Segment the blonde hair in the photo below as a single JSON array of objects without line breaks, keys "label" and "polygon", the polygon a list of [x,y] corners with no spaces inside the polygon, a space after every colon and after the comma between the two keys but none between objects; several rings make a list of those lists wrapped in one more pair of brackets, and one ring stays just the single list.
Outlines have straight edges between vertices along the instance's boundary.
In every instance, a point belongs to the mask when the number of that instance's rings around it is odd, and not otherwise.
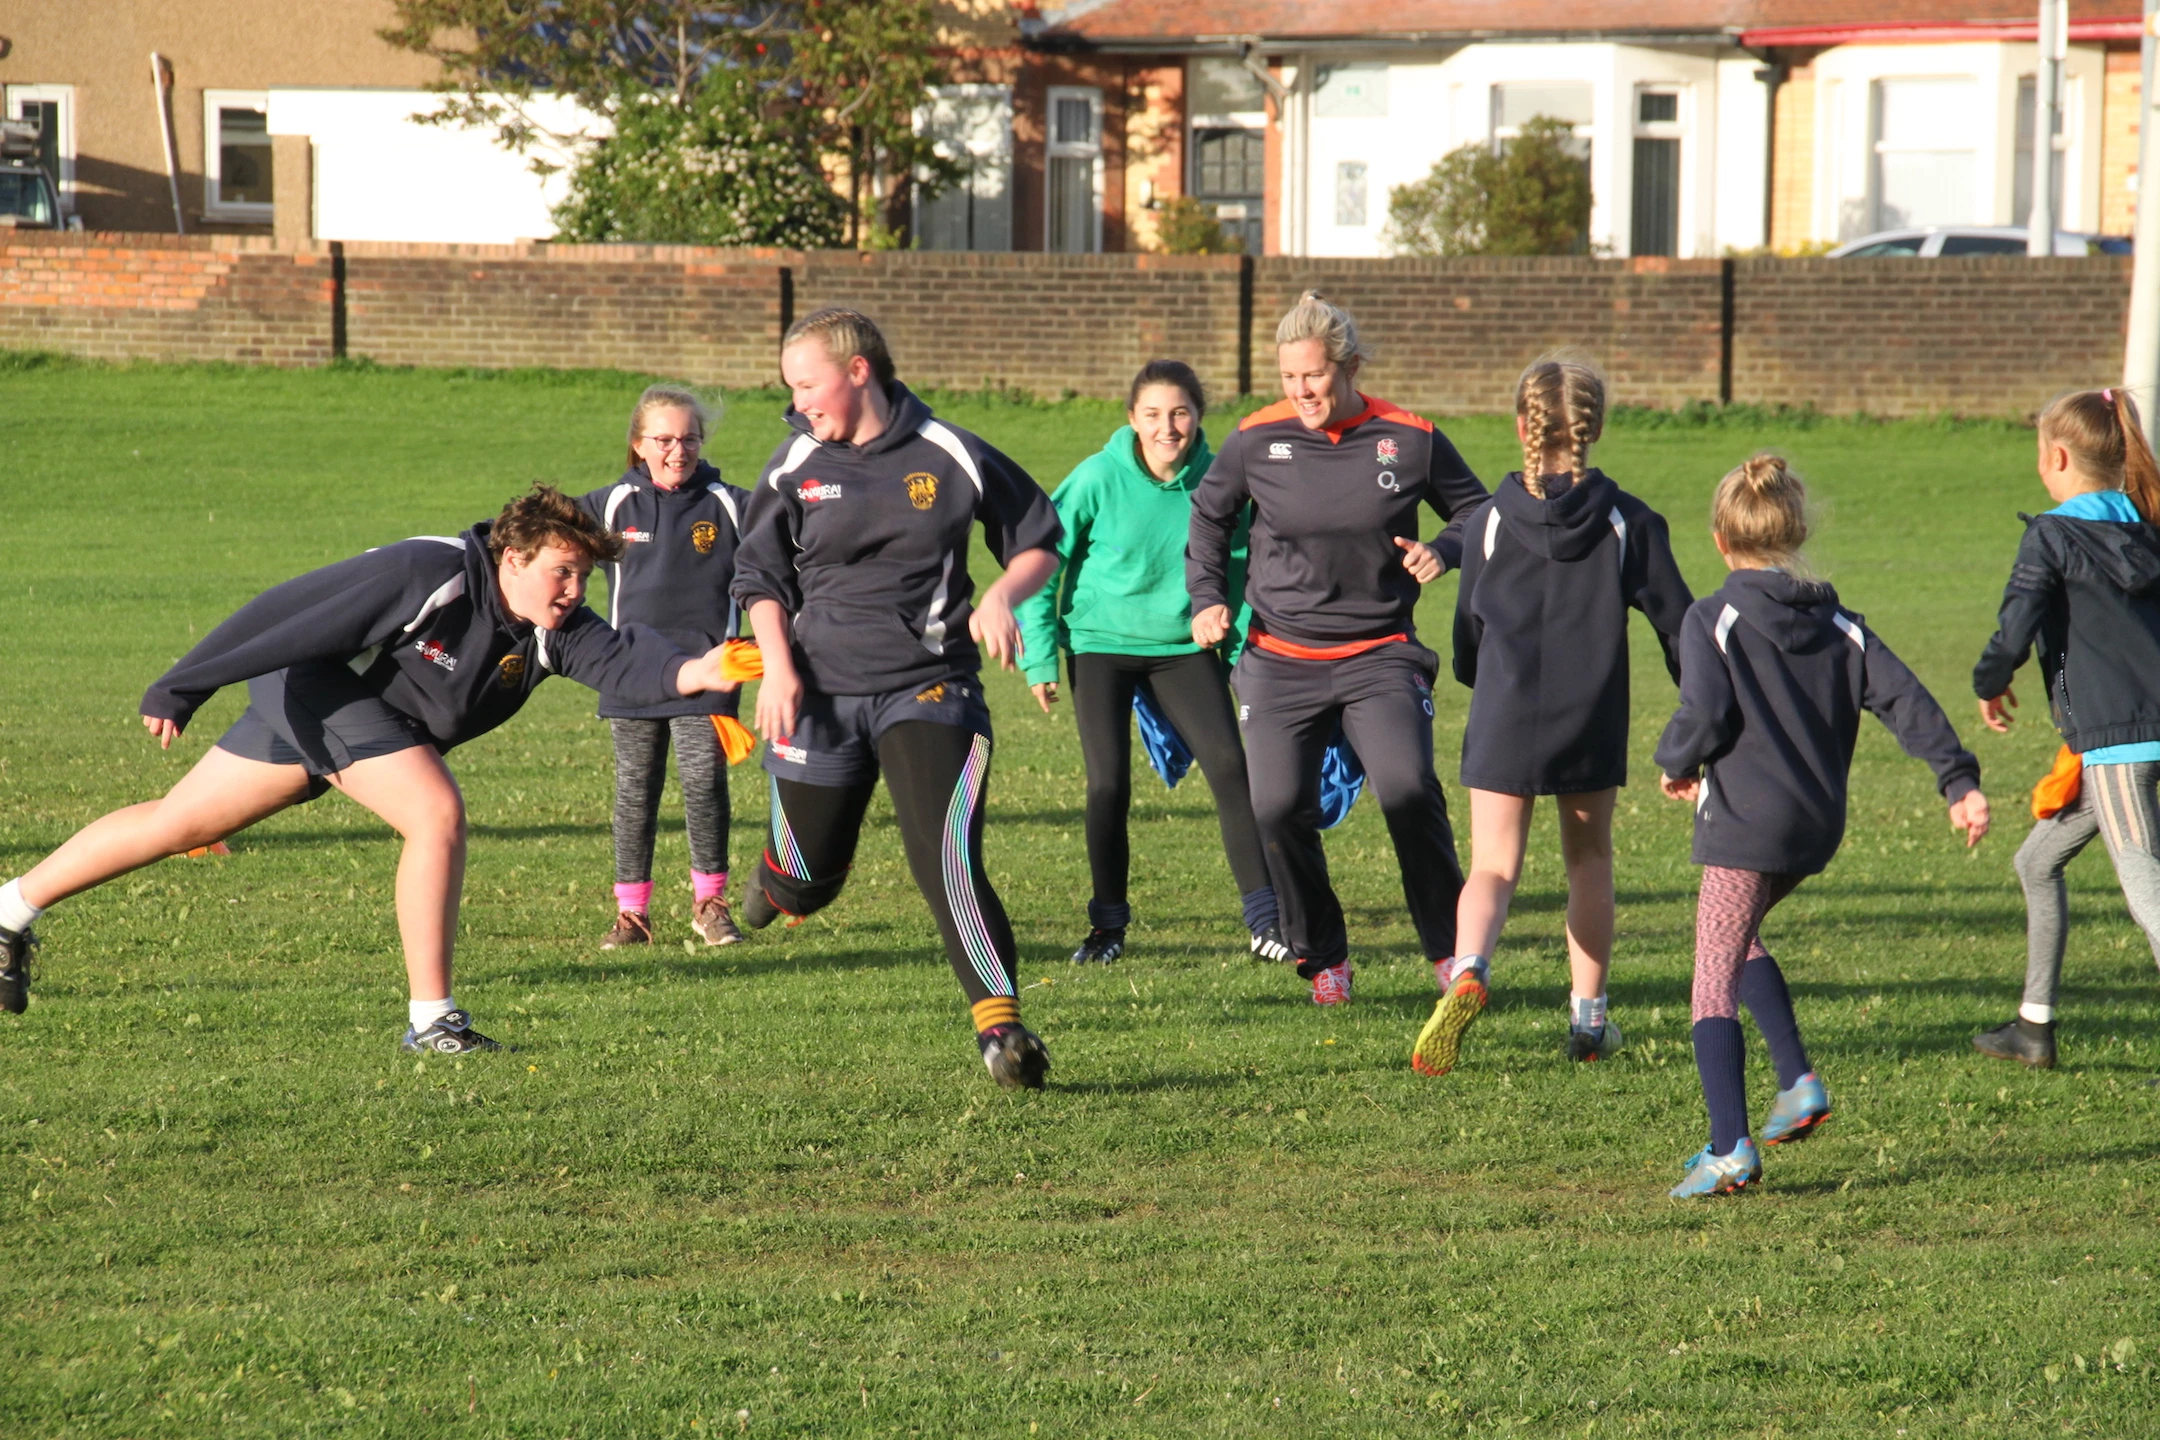
[{"label": "blonde hair", "polygon": [[634,405],[628,428],[628,465],[633,468],[641,462],[636,448],[645,436],[647,419],[651,412],[662,409],[683,409],[693,416],[700,442],[705,438],[709,422],[707,407],[697,395],[682,387],[656,383],[645,390]]},{"label": "blonde hair", "polygon": [[1809,573],[1800,552],[1810,535],[1805,485],[1781,456],[1765,450],[1723,476],[1715,492],[1710,523],[1732,557],[1806,578]]},{"label": "blonde hair", "polygon": [[1585,479],[1587,450],[1601,436],[1605,405],[1605,380],[1590,364],[1574,360],[1546,358],[1532,363],[1519,378],[1516,395],[1516,413],[1523,422],[1523,485],[1534,497],[1545,498],[1542,478],[1546,453],[1565,445],[1570,473],[1578,485]]},{"label": "blonde hair", "polygon": [[876,323],[857,310],[827,306],[796,321],[786,332],[782,345],[783,351],[806,339],[818,338],[835,364],[845,367],[852,358],[859,356],[865,359],[880,387],[889,386],[897,373],[886,340]]},{"label": "blonde hair", "polygon": [[2067,393],[2054,400],[2039,417],[2038,428],[2041,440],[2064,447],[2081,473],[2125,494],[2143,520],[2150,524],[2160,523],[2160,469],[2145,438],[2136,405],[2120,388]]},{"label": "blonde hair", "polygon": [[1332,303],[1319,290],[1306,290],[1278,323],[1276,338],[1277,347],[1309,340],[1321,341],[1327,361],[1346,368],[1370,357],[1360,339],[1355,319],[1346,310]]}]

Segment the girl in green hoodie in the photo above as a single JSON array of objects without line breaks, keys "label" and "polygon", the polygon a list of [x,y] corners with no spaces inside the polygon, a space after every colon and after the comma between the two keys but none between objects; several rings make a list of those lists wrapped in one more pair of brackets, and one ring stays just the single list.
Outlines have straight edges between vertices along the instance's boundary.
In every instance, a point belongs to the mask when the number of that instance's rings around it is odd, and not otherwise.
[{"label": "girl in green hoodie", "polygon": [[[1196,758],[1214,795],[1228,861],[1239,889],[1254,953],[1273,960],[1288,956],[1277,925],[1277,905],[1250,802],[1245,758],[1229,694],[1224,656],[1193,643],[1184,557],[1192,494],[1214,458],[1201,428],[1206,399],[1197,375],[1182,361],[1156,360],[1142,368],[1130,388],[1127,425],[1067,477],[1052,497],[1065,529],[1057,548],[1061,570],[1019,610],[1025,677],[1046,714],[1058,698],[1058,651],[1065,651],[1087,779],[1085,834],[1093,884],[1088,933],[1072,959],[1108,963],[1123,954],[1128,906],[1131,721],[1136,693],[1143,692]],[[1232,592],[1242,593],[1246,527],[1241,525],[1233,541]],[[1233,659],[1245,631],[1242,613],[1225,646]]]}]

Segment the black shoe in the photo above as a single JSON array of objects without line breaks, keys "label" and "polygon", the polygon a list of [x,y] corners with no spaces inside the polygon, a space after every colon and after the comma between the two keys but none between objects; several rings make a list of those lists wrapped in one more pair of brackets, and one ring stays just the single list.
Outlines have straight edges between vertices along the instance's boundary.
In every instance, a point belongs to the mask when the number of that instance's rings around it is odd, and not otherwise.
[{"label": "black shoe", "polygon": [[21,1015],[27,1008],[31,979],[30,957],[39,945],[34,932],[27,927],[20,932],[0,932],[0,1010]]},{"label": "black shoe", "polygon": [[762,881],[762,863],[747,883],[742,912],[743,922],[753,930],[763,929],[770,925],[781,913],[765,892]]},{"label": "black shoe", "polygon": [[1043,1089],[1051,1065],[1049,1052],[1040,1038],[1018,1022],[995,1026],[977,1036],[983,1058],[991,1077],[1003,1088]]},{"label": "black shoe", "polygon": [[1986,1055],[2013,1060],[2032,1068],[2053,1068],[2057,1062],[2053,1023],[2037,1024],[2020,1016],[1993,1030],[1974,1036],[1972,1042],[1975,1049]]},{"label": "black shoe", "polygon": [[1278,924],[1270,924],[1262,930],[1252,934],[1250,944],[1251,954],[1254,959],[1278,963],[1290,961],[1294,958]]},{"label": "black shoe", "polygon": [[423,1031],[417,1031],[409,1026],[401,1047],[410,1052],[455,1055],[484,1050],[498,1050],[504,1048],[500,1043],[471,1029],[469,1013],[453,1009],[442,1016]]},{"label": "black shoe", "polygon": [[1125,927],[1108,928],[1094,927],[1069,959],[1076,963],[1112,963],[1124,954]]}]

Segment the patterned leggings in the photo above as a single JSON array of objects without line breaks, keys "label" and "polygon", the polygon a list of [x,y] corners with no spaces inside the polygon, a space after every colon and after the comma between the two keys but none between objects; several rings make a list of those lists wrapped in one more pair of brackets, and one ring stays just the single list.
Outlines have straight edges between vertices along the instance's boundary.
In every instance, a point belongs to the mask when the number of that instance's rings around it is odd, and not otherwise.
[{"label": "patterned leggings", "polygon": [[1759,927],[1769,911],[1799,885],[1801,876],[1707,866],[1703,869],[1698,907],[1696,957],[1692,993],[1692,1018],[1697,1021],[1709,1018],[1737,1019],[1741,996],[1741,973],[1748,960],[1768,956],[1758,937]]}]

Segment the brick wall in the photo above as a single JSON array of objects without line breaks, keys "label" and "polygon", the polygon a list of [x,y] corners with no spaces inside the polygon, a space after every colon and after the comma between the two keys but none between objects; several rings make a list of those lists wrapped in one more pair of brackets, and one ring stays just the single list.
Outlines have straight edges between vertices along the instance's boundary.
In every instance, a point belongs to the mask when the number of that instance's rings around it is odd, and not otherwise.
[{"label": "brick wall", "polygon": [[1125,395],[1132,374],[1148,359],[1171,355],[1189,360],[1209,385],[1234,394],[1237,373],[1239,262],[1236,257],[1092,256],[926,252],[867,254],[821,252],[795,257],[795,315],[827,305],[850,305],[874,317],[886,333],[903,376],[915,383],[958,388],[1013,386],[1041,394]]},{"label": "brick wall", "polygon": [[676,375],[723,386],[772,383],[780,312],[779,251],[717,251],[698,247],[567,245],[471,246],[352,243],[345,248],[347,353],[391,364],[438,366],[613,368]]},{"label": "brick wall", "polygon": [[2017,414],[2034,412],[2059,390],[2113,384],[2121,378],[2131,262],[2127,256],[2082,258],[1964,257],[1930,260],[1748,260],[1735,262],[1732,399],[1762,403],[1812,404],[1827,412]]},{"label": "brick wall", "polygon": [[[1107,255],[789,252],[629,246],[278,245],[262,238],[0,233],[0,345],[103,357],[318,364],[341,352],[393,364],[622,368],[729,386],[771,383],[784,316],[835,303],[861,307],[886,328],[904,376],[921,385],[1120,397],[1141,362],[1162,355],[1188,358],[1220,395],[1235,392],[1242,341],[1249,339],[1254,388],[1272,394],[1274,322],[1304,288],[1318,287],[1354,311],[1375,354],[1363,387],[1409,406],[1444,413],[1506,410],[1521,365],[1549,349],[1576,348],[1608,370],[1617,403],[1670,406],[1722,396],[1738,401],[1889,414],[2028,414],[2057,390],[2118,377],[2128,291],[2128,259],[1614,261],[1579,259],[1365,260]],[[1240,288],[1250,276],[1250,330]]]},{"label": "brick wall", "polygon": [[286,365],[319,364],[332,357],[332,265],[328,246],[276,247],[265,238],[21,233],[0,240],[0,347],[46,349],[108,359],[219,360]]},{"label": "brick wall", "polygon": [[1452,412],[1511,409],[1514,383],[1522,368],[1540,355],[1563,347],[1584,352],[1607,371],[1616,396],[1629,403],[1667,407],[1720,397],[1721,269],[1719,261],[1533,259],[1331,260],[1266,257],[1256,262],[1254,290],[1254,385],[1263,391],[1272,388],[1273,339],[1277,320],[1307,288],[1316,288],[1359,318],[1361,338],[1374,354],[1360,387],[1410,407]]}]

